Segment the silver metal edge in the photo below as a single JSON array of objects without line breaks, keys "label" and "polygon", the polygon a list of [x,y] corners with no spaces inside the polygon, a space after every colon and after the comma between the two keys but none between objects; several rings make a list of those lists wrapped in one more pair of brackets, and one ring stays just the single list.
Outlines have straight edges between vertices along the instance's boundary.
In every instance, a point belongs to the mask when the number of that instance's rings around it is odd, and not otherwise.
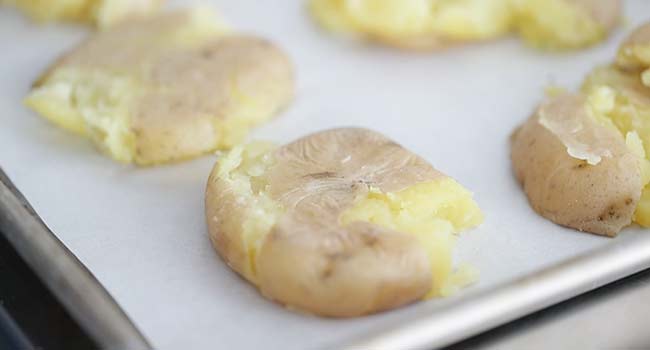
[{"label": "silver metal edge", "polygon": [[63,245],[43,222],[0,167],[0,220],[10,226],[3,232],[21,256],[85,331],[95,340],[102,349],[137,350],[151,349],[150,345],[111,296],[84,265],[80,262],[74,254]]},{"label": "silver metal edge", "polygon": [[462,298],[415,320],[406,322],[400,326],[377,330],[347,345],[344,349],[430,349],[446,346],[573,297],[650,267],[650,238],[642,236],[617,242],[565,261],[492,289]]}]

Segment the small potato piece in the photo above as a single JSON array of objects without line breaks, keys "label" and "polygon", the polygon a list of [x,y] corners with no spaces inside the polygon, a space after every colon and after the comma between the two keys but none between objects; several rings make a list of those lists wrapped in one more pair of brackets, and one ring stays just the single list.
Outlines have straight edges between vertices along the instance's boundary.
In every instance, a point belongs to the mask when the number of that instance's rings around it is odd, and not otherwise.
[{"label": "small potato piece", "polygon": [[323,27],[334,32],[345,33],[356,33],[374,40],[398,47],[413,49],[423,49],[440,48],[459,42],[483,40],[499,37],[511,30],[511,14],[509,0],[455,0],[451,1],[429,0],[311,0],[310,5],[311,13]]},{"label": "small potato piece", "polygon": [[620,0],[514,0],[516,8],[516,25],[521,36],[529,45],[543,49],[568,49],[579,48],[591,45],[603,40],[619,23],[622,12],[622,5]]},{"label": "small potato piece", "polygon": [[513,134],[511,142],[511,157],[516,177],[521,183],[533,209],[541,215],[558,224],[584,231],[614,237],[621,228],[630,224],[644,185],[641,172],[641,158],[626,145],[625,139],[615,127],[594,117],[584,97],[577,95],[564,94],[556,97],[541,105],[535,114]]},{"label": "small potato piece", "polygon": [[108,30],[96,34],[69,53],[60,58],[36,83],[25,101],[27,105],[54,123],[89,138],[103,151],[118,161],[146,165],[186,159],[218,149],[227,149],[240,142],[251,127],[268,119],[290,102],[293,92],[293,76],[291,64],[283,52],[265,40],[231,34],[209,13],[197,11],[178,11],[140,20],[123,22]]},{"label": "small potato piece", "polygon": [[132,17],[136,17],[153,14],[165,0],[0,0],[0,4],[4,4],[14,6],[25,12],[34,20],[41,22],[58,21],[56,20],[90,23],[100,28],[105,28],[118,22]]},{"label": "small potato piece", "polygon": [[437,171],[422,159],[381,135],[365,129],[346,128],[323,131],[279,147],[266,143],[255,143],[235,148],[219,160],[209,178],[206,191],[206,216],[210,237],[215,248],[228,265],[260,289],[265,296],[289,307],[325,316],[342,317],[356,316],[393,308],[428,296],[448,294],[476,278],[465,270],[452,271],[451,250],[455,233],[478,225],[483,217],[470,193],[452,179]]}]

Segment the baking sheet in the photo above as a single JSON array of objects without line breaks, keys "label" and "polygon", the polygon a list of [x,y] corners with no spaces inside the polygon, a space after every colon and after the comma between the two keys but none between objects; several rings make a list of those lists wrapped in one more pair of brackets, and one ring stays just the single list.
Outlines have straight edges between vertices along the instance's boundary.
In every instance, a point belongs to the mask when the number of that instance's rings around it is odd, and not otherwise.
[{"label": "baking sheet", "polygon": [[[216,157],[210,156],[180,164],[142,169],[116,164],[98,153],[85,141],[49,125],[20,104],[33,79],[57,56],[86,36],[84,28],[61,25],[33,26],[12,10],[0,9],[0,164],[48,225],[104,285],[157,349],[221,347],[299,349],[338,347],[367,332],[405,323],[417,315],[436,311],[451,302],[491,288],[576,255],[617,242],[649,239],[638,227],[627,228],[616,241],[558,227],[534,214],[511,174],[507,141],[512,128],[528,116],[550,82],[574,88],[593,66],[611,60],[621,39],[629,30],[650,17],[650,2],[626,0],[627,25],[606,43],[588,50],[569,54],[544,54],[527,49],[513,38],[434,53],[407,53],[346,40],[322,33],[306,15],[304,1],[203,1],[216,9],[236,28],[268,37],[286,49],[296,64],[298,87],[296,100],[280,117],[255,131],[253,137],[285,142],[317,130],[345,125],[370,127],[392,137],[471,189],[487,217],[483,226],[460,237],[456,259],[480,267],[482,281],[454,297],[418,303],[395,311],[352,320],[325,319],[293,313],[265,300],[224,265],[209,245],[203,215],[203,193],[205,182]],[[172,1],[174,6],[182,6],[184,1]]]}]

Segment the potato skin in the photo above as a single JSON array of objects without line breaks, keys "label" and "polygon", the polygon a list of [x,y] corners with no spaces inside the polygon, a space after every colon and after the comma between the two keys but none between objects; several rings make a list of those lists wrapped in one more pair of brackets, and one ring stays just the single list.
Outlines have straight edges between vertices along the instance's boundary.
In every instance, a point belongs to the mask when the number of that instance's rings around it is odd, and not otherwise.
[{"label": "potato skin", "polygon": [[205,200],[205,208],[209,237],[214,248],[230,267],[238,273],[251,281],[252,276],[248,274],[246,267],[247,261],[247,256],[242,237],[242,229],[241,224],[245,219],[248,213],[249,207],[245,204],[238,202],[236,193],[231,190],[229,185],[224,180],[219,178],[214,170],[210,175],[206,189]]},{"label": "potato skin", "polygon": [[357,223],[345,228],[332,228],[323,232],[316,232],[311,225],[301,225],[291,218],[279,223],[266,239],[259,257],[259,288],[264,295],[290,307],[295,307],[324,316],[339,317],[353,317],[389,309],[421,299],[431,288],[431,273],[426,253],[412,235],[382,230],[374,225]]},{"label": "potato skin", "polygon": [[[611,130],[611,138],[599,141],[608,143],[612,156],[603,158],[597,165],[590,165],[585,161],[571,157],[567,152],[567,148],[558,137],[539,123],[539,116],[537,112],[522,126],[517,129],[511,139],[511,159],[516,177],[522,185],[532,207],[539,214],[558,224],[579,230],[607,236],[616,236],[620,229],[630,224],[637,203],[640,197],[642,185],[638,158],[626,146],[622,136]],[[574,96],[570,97],[576,108],[584,108],[584,98]],[[594,122],[585,127],[594,128],[606,128]]]},{"label": "potato skin", "polygon": [[[217,149],[231,148],[232,144],[222,141],[226,137],[218,126],[225,121],[250,113],[238,98],[253,101],[260,107],[246,129],[273,115],[286,106],[293,97],[293,75],[291,61],[281,50],[265,40],[246,36],[226,36],[206,43],[199,48],[199,52],[181,52],[161,57],[152,69],[151,78],[156,86],[185,86],[185,91],[178,90],[171,93],[156,91],[146,93],[135,108],[132,124],[133,131],[136,135],[135,160],[141,164],[152,164],[189,158]],[[232,92],[234,84],[236,88],[236,94]]]}]

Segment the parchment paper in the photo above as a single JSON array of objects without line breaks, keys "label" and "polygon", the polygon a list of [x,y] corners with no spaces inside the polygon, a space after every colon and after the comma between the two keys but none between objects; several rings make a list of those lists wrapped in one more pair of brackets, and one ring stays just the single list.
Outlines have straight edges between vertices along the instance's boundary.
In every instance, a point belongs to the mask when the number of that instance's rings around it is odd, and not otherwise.
[{"label": "parchment paper", "polygon": [[[297,66],[298,91],[294,103],[276,119],[255,131],[252,137],[287,142],[312,131],[339,126],[362,126],[381,131],[420,155],[473,191],[487,218],[482,227],[462,235],[457,250],[457,261],[470,262],[482,271],[480,282],[450,299],[423,302],[375,316],[343,320],[326,319],[290,312],[262,298],[257,291],[228,269],[211,248],[204,223],[203,196],[205,182],[217,156],[210,156],[174,165],[147,168],[119,165],[96,151],[89,142],[50,125],[20,103],[35,78],[53,60],[88,34],[83,27],[68,25],[34,25],[9,8],[0,10],[0,164],[58,237],[87,265],[155,346],[161,349],[235,348],[240,349],[306,349],[335,347],[376,327],[402,323],[423,312],[431,312],[454,298],[471,297],[472,293],[505,282],[558,261],[614,241],[561,228],[534,214],[512,175],[508,154],[508,137],[515,126],[526,118],[543,96],[543,88],[551,82],[575,89],[592,66],[612,60],[620,40],[636,25],[650,18],[650,1],[626,1],[627,24],[604,44],[575,53],[546,54],[527,49],[515,38],[427,53],[409,53],[347,40],[324,33],[307,17],[304,1],[221,1],[203,2],[220,11],[233,27],[270,38],[287,50]],[[616,239],[630,239],[647,234],[632,226]]]}]

